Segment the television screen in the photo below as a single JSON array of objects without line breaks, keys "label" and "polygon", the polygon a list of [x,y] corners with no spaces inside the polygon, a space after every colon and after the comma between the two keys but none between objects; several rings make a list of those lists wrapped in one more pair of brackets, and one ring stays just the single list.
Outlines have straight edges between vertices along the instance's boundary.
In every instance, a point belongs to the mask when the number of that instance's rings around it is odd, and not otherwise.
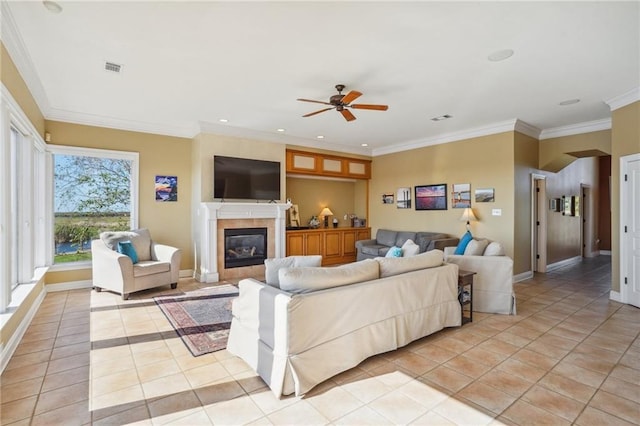
[{"label": "television screen", "polygon": [[214,160],[214,198],[229,199],[276,200],[280,200],[280,162],[238,158],[215,155]]}]

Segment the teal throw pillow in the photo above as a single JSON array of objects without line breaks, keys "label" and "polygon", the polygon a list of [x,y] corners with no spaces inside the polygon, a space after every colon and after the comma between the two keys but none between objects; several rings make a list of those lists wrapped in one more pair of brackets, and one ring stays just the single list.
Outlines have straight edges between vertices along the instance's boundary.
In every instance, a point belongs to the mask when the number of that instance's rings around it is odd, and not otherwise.
[{"label": "teal throw pillow", "polygon": [[392,246],[387,252],[385,256],[386,257],[402,257],[402,252],[403,254],[402,248],[396,246]]},{"label": "teal throw pillow", "polygon": [[469,243],[473,238],[470,232],[468,230],[462,237],[460,240],[458,245],[454,253],[456,255],[463,255],[467,246]]},{"label": "teal throw pillow", "polygon": [[138,262],[138,258],[137,254],[133,245],[130,241],[127,241],[123,242],[118,242],[118,245],[117,252],[126,255],[131,258],[133,264],[139,263]]}]

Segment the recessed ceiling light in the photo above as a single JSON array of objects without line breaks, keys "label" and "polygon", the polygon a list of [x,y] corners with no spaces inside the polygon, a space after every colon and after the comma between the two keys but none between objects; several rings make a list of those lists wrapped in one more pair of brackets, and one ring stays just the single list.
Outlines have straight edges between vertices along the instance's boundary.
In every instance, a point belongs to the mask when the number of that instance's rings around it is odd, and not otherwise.
[{"label": "recessed ceiling light", "polygon": [[279,128],[275,130],[277,130],[277,132],[285,132],[285,129],[283,128]]},{"label": "recessed ceiling light", "polygon": [[63,9],[59,4],[53,1],[47,0],[45,0],[42,2],[45,8],[49,11],[56,14],[60,13]]},{"label": "recessed ceiling light", "polygon": [[514,52],[513,50],[509,49],[503,49],[505,50],[500,50],[492,53],[488,56],[488,60],[494,62],[505,60],[513,56]]},{"label": "recessed ceiling light", "polygon": [[319,135],[315,138],[320,139],[324,139],[324,136],[323,135]]},{"label": "recessed ceiling light", "polygon": [[368,144],[366,143],[362,143],[361,146],[364,147],[368,147]]},{"label": "recessed ceiling light", "polygon": [[581,101],[580,100],[580,99],[575,98],[577,99],[571,99],[560,102],[559,105],[564,106],[575,104]]},{"label": "recessed ceiling light", "polygon": [[451,118],[452,118],[452,116],[448,114],[446,114],[444,115],[432,118],[430,119],[433,121],[440,121],[445,120]]},{"label": "recessed ceiling light", "polygon": [[219,122],[226,123],[229,121],[226,119],[219,119]]}]

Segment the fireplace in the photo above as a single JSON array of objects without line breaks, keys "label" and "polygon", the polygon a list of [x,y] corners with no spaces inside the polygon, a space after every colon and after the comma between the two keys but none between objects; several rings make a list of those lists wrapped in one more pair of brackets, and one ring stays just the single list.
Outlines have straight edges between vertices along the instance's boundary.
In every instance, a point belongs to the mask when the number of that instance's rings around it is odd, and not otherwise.
[{"label": "fireplace", "polygon": [[267,228],[233,228],[224,230],[224,265],[225,269],[256,265],[261,265],[267,257]]}]

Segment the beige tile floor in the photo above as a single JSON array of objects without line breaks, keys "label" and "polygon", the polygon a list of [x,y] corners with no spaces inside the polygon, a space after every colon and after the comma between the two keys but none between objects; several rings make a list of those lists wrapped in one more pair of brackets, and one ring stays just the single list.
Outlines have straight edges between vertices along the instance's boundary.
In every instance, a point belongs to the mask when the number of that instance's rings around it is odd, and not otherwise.
[{"label": "beige tile floor", "polygon": [[[334,424],[523,425],[536,424],[617,425],[640,424],[640,309],[608,300],[611,277],[610,259],[603,256],[516,284],[518,316],[475,314],[473,323],[440,332],[392,352],[378,355],[316,387],[308,396],[277,399],[244,362],[224,351],[193,358],[151,298],[160,292],[141,292],[125,302],[111,293],[82,290],[48,294],[1,378],[1,424],[65,424],[180,424],[184,425],[227,424]],[[161,293],[188,291],[203,287],[200,283],[184,279],[176,290],[163,289]]]}]

